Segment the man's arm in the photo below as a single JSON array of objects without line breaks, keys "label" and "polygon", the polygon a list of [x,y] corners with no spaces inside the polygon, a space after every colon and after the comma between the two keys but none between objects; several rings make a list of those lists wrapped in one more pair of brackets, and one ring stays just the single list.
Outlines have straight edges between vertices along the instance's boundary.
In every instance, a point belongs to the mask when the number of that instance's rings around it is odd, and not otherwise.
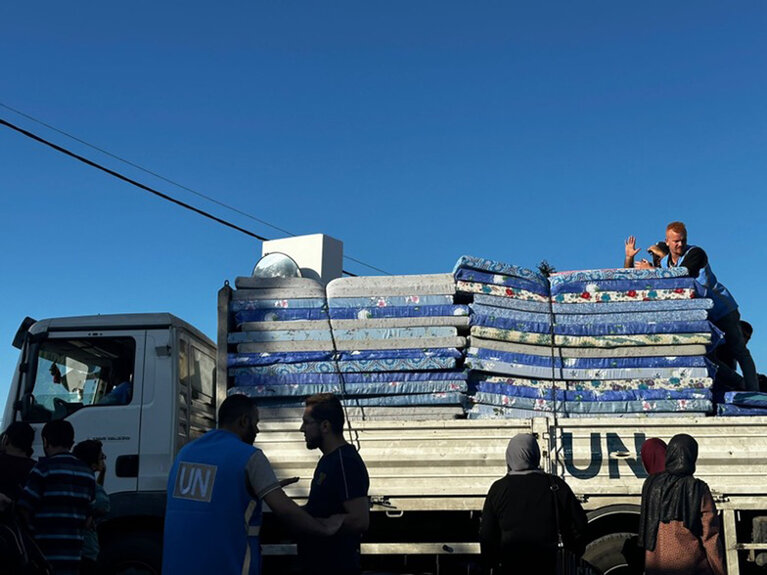
[{"label": "man's arm", "polygon": [[308,535],[325,536],[330,536],[336,533],[344,521],[344,515],[334,515],[322,520],[318,520],[310,515],[285,494],[282,488],[277,487],[265,495],[263,499],[275,515],[292,531]]},{"label": "man's arm", "polygon": [[369,528],[369,501],[368,497],[359,497],[342,502],[346,514],[343,521],[342,531],[346,533],[364,533]]},{"label": "man's arm", "polygon": [[638,262],[636,262],[635,267],[638,269],[653,269],[655,268],[647,259],[643,259]]},{"label": "man's arm", "polygon": [[625,251],[624,268],[634,268],[634,259],[637,254],[641,250],[638,248],[636,248],[636,239],[634,236],[630,236],[624,241],[625,247]]}]

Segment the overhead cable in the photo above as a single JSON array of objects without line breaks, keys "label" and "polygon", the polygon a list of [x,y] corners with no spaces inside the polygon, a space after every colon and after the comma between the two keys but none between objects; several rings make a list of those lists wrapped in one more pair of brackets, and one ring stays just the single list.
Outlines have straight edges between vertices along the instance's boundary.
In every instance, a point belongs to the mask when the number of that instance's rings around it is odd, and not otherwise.
[{"label": "overhead cable", "polygon": [[[24,112],[0,102],[1,107],[77,142],[107,156],[173,185],[204,199],[264,225],[291,236],[296,236],[296,234],[285,229],[270,223],[238,208],[209,196],[177,182],[160,174],[97,146]],[[389,272],[348,255],[343,255],[344,258],[381,273],[391,276]]]},{"label": "overhead cable", "polygon": [[[73,152],[5,120],[0,117],[0,124],[5,126],[27,137],[52,148],[57,151],[130,184],[179,206],[194,212],[218,223],[238,231],[261,241],[270,241],[266,238],[212,214],[159,191]],[[345,274],[356,277],[356,274],[343,270]]]}]

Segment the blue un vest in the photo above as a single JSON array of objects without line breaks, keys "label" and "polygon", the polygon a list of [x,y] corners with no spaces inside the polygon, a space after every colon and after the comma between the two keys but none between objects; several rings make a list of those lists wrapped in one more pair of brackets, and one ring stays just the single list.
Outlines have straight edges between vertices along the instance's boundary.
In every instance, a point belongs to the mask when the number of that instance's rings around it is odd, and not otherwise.
[{"label": "blue un vest", "polygon": [[[695,281],[702,287],[704,292],[703,297],[712,299],[714,305],[709,314],[710,319],[713,321],[720,319],[738,308],[737,304],[734,299],[725,286],[719,282],[711,269],[710,265],[707,263],[700,271]],[[688,245],[687,249],[677,262],[677,267],[682,265],[685,257],[694,246]],[[667,267],[674,267],[671,263],[670,256],[665,257]]]},{"label": "blue un vest", "polygon": [[262,517],[261,502],[251,496],[246,485],[246,464],[257,448],[243,442],[234,433],[216,429],[208,432],[182,449],[174,462],[168,480],[163,557],[163,573],[190,575],[220,574],[225,575],[259,575],[261,563],[259,533]]}]

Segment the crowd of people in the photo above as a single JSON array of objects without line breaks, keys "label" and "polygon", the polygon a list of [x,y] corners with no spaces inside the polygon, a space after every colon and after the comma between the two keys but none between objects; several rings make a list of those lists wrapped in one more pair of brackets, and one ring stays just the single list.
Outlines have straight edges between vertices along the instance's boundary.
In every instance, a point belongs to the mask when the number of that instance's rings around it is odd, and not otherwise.
[{"label": "crowd of people", "polygon": [[[163,573],[209,574],[214,573],[261,574],[260,533],[264,503],[298,541],[298,557],[303,575],[350,574],[360,573],[360,538],[369,526],[369,478],[365,464],[355,448],[343,438],[344,412],[340,400],[332,394],[319,394],[308,398],[300,427],[308,449],[319,449],[322,455],[316,467],[306,506],[300,507],[282,489],[299,478],[278,480],[265,454],[253,444],[259,429],[259,414],[255,399],[236,394],[225,399],[218,410],[218,427],[182,447],[169,474],[163,544]],[[31,573],[66,575],[99,573],[99,542],[96,527],[110,509],[110,499],[103,486],[107,460],[100,441],[91,439],[74,444],[75,431],[70,421],[60,419],[47,422],[41,432],[45,456],[36,461],[32,458],[35,430],[26,422],[14,422],[3,432],[0,448],[0,575]]]}]

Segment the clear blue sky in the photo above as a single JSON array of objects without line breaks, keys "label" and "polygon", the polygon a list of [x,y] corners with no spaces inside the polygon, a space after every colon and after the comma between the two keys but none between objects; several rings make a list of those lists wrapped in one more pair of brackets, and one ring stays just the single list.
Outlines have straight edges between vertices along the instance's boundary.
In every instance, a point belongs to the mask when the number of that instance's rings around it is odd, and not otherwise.
[{"label": "clear blue sky", "polygon": [[[544,258],[560,270],[621,266],[625,236],[634,233],[643,247],[661,238],[668,220],[687,222],[691,242],[706,248],[717,275],[731,290],[757,331],[751,346],[759,369],[767,371],[767,314],[762,299],[767,133],[767,5],[762,1],[722,2],[437,2],[157,2],[3,3],[0,7],[0,101],[158,173],[297,234],[323,232],[344,241],[347,253],[393,273],[448,272],[459,254],[473,254],[531,267]],[[0,406],[17,360],[10,342],[22,317],[168,310],[214,335],[217,290],[225,280],[248,273],[261,251],[259,242],[189,213],[67,158],[5,128],[0,128],[0,270]],[[1,117],[270,238],[280,233],[110,159],[1,107]],[[346,269],[362,274],[375,273],[349,261]]]}]

